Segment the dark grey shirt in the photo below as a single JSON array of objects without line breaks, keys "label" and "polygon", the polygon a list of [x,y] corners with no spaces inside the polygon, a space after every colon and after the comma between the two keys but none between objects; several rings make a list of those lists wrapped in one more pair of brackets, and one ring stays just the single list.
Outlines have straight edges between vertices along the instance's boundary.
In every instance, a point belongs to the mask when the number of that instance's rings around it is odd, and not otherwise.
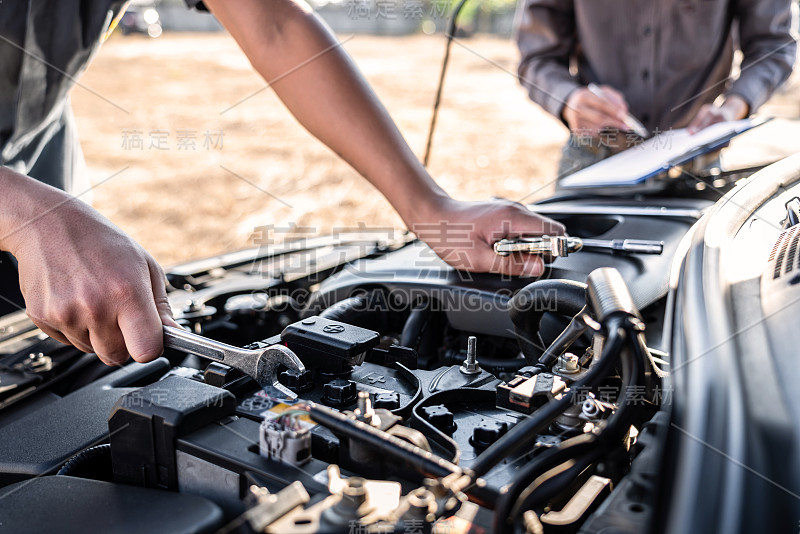
[{"label": "dark grey shirt", "polygon": [[0,157],[3,165],[57,187],[74,191],[80,188],[79,180],[85,177],[78,170],[82,167],[83,161],[67,94],[99,46],[101,36],[109,28],[124,5],[124,0],[15,0],[3,3],[0,9]]},{"label": "dark grey shirt", "polygon": [[[565,101],[572,91],[590,82],[611,85],[625,96],[632,114],[640,119],[649,130],[686,126],[704,103],[712,102],[722,93],[741,95],[754,112],[790,74],[794,63],[796,44],[790,33],[791,19],[790,0],[524,0],[519,18],[518,44],[522,55],[519,72],[521,82],[528,89],[531,99],[560,119]],[[741,49],[743,56],[741,75],[734,81],[730,80],[735,44]]]},{"label": "dark grey shirt", "polygon": [[[0,164],[71,193],[86,191],[88,184],[83,167],[83,157],[69,101],[68,94],[99,47],[103,35],[112,30],[128,0],[12,0],[0,3],[0,160]],[[185,0],[189,7],[204,8],[200,0]]]}]

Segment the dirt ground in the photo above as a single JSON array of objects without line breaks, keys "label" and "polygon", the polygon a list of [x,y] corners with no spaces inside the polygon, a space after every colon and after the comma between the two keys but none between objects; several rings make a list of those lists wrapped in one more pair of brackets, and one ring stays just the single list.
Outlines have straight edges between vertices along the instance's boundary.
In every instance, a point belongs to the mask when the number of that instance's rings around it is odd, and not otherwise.
[{"label": "dirt ground", "polygon": [[[298,125],[252,68],[230,37],[224,34],[165,34],[157,39],[116,35],[106,43],[72,95],[93,188],[92,204],[130,234],[166,265],[253,245],[261,226],[295,224],[322,232],[363,223],[370,226],[401,226],[401,221],[376,190]],[[493,196],[530,200],[550,194],[560,148],[567,135],[562,125],[530,102],[513,76],[518,53],[510,40],[478,36],[454,46],[429,169],[446,191],[461,199],[484,199]],[[344,45],[362,69],[417,154],[422,157],[444,45],[442,36],[378,37],[356,35]],[[768,159],[799,151],[800,83],[793,79],[786,90],[767,105],[764,112],[785,118],[765,126],[763,135],[748,134],[730,150],[736,163]]]}]

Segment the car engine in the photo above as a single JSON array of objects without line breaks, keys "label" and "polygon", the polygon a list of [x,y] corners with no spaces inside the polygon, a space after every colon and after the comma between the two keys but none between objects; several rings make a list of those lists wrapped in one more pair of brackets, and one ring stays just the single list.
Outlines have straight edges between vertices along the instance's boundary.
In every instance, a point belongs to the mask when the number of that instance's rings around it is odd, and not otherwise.
[{"label": "car engine", "polygon": [[564,223],[570,235],[590,239],[649,239],[663,243],[661,255],[583,250],[555,260],[539,280],[455,271],[408,233],[356,229],[331,235],[268,245],[177,266],[167,273],[175,318],[189,332],[257,354],[273,350],[298,359],[302,365],[273,362],[274,383],[260,384],[236,367],[170,347],[157,361],[107,369],[92,356],[50,340],[20,312],[0,319],[0,492],[3,496],[3,523],[14,532],[49,530],[58,517],[70,517],[69,531],[244,532],[533,532],[641,532],[653,521],[669,398],[667,348],[663,330],[671,264],[682,238],[712,202],[700,199],[579,199],[563,197],[542,202],[533,208]]}]

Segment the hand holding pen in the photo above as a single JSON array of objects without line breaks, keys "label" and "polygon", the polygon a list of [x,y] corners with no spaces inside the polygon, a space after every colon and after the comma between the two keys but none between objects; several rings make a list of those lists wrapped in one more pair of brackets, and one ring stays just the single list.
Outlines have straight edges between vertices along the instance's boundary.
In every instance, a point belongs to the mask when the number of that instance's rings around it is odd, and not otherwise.
[{"label": "hand holding pen", "polygon": [[634,132],[642,137],[646,137],[650,134],[639,121],[630,114],[627,103],[623,95],[609,86],[598,86],[590,83],[589,86],[575,90],[569,95],[562,114],[564,118],[573,132],[586,132],[597,137],[602,129],[611,129]]}]

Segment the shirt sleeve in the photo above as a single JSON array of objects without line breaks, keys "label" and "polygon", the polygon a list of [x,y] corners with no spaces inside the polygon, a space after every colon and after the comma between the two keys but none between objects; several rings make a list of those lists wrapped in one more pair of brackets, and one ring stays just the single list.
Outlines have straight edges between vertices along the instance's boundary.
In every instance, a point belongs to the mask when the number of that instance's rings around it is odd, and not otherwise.
[{"label": "shirt sleeve", "polygon": [[740,45],[743,56],[740,76],[733,83],[727,93],[739,95],[749,104],[751,113],[758,109],[789,76],[793,68],[796,52],[796,43],[792,31],[792,16],[791,0],[739,0],[736,16],[738,21]]},{"label": "shirt sleeve", "polygon": [[567,97],[581,85],[570,73],[570,59],[576,43],[575,16],[572,1],[546,0],[524,0],[518,18],[517,42],[521,55],[521,60],[518,71],[520,83],[527,89],[531,99],[557,118],[563,121],[562,112]]},{"label": "shirt sleeve", "polygon": [[184,0],[188,8],[193,8],[199,11],[208,11],[207,7],[205,5],[202,0]]}]

